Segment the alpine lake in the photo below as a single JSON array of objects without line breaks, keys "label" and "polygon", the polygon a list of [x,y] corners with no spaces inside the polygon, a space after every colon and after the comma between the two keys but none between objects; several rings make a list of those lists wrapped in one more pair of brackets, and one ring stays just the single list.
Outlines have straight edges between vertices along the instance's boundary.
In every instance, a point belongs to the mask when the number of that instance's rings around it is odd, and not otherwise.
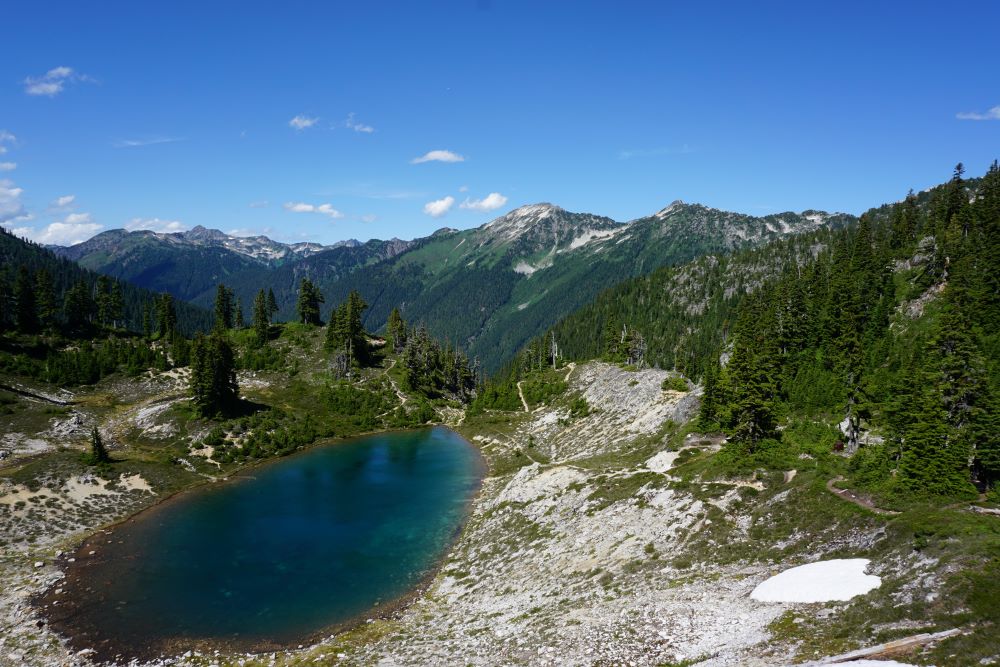
[{"label": "alpine lake", "polygon": [[68,638],[73,649],[93,648],[96,659],[150,659],[191,649],[246,651],[278,650],[308,643],[397,607],[415,594],[430,579],[460,531],[486,471],[480,452],[451,429],[437,427],[411,431],[384,433],[314,446],[306,451],[256,467],[234,478],[176,495],[85,541],[72,556],[58,596],[49,593],[41,599],[52,627]]}]

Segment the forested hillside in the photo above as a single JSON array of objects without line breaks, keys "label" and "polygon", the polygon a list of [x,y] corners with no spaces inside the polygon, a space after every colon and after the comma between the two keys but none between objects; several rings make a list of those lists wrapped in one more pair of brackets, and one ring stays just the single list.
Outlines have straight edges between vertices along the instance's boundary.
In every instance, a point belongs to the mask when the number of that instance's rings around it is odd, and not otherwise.
[{"label": "forested hillside", "polygon": [[[160,308],[160,295],[121,280],[111,280],[93,271],[87,270],[34,243],[20,239],[0,227],[0,330],[18,327],[18,317],[31,333],[44,328],[63,327],[73,328],[99,319],[101,324],[140,333],[146,320]],[[212,317],[209,311],[181,301],[173,301],[176,330],[188,336],[211,327]]]},{"label": "forested hillside", "polygon": [[[781,430],[797,420],[819,419],[841,426],[846,453],[860,452],[852,459],[853,483],[871,491],[961,497],[1000,479],[1000,181],[1000,170],[995,162],[982,179],[965,180],[962,164],[946,184],[865,213],[856,226],[841,230],[816,232],[730,256],[710,257],[624,283],[564,320],[526,347],[509,371],[516,378],[551,361],[553,354],[577,360],[599,357],[623,363],[676,368],[705,385],[700,418],[704,428],[722,428],[732,436],[727,450],[734,461],[761,462],[781,455]],[[499,379],[492,391],[498,392],[511,381]]]},{"label": "forested hillside", "polygon": [[280,261],[264,261],[239,250],[237,239],[213,232],[225,241],[203,242],[207,229],[192,242],[188,233],[174,235],[116,231],[104,233],[87,242],[59,251],[89,267],[209,307],[217,284],[224,281],[245,306],[262,285],[276,294],[279,319],[293,319],[299,280],[308,278],[332,301],[342,301],[355,290],[370,304],[364,324],[372,330],[382,329],[395,306],[411,321],[423,323],[431,334],[465,349],[488,369],[496,369],[523,344],[612,284],[709,253],[725,253],[816,230],[842,227],[854,221],[853,216],[810,211],[756,217],[676,202],[654,214],[625,224],[594,214],[569,212],[548,203],[521,207],[480,227],[462,231],[444,229],[427,238],[410,241],[372,241],[302,254],[285,253]]}]

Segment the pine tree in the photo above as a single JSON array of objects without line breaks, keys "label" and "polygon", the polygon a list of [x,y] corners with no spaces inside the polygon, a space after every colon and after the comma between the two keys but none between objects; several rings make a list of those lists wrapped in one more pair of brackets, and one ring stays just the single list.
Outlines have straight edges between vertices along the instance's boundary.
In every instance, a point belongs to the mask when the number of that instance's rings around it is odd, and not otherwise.
[{"label": "pine tree", "polygon": [[142,314],[142,321],[141,325],[142,329],[142,334],[145,339],[150,339],[152,335],[153,325],[153,320],[152,305],[147,301],[143,303]]},{"label": "pine tree", "polygon": [[177,320],[176,308],[173,295],[169,293],[163,293],[158,300],[157,305],[158,310],[157,314],[157,318],[160,340],[166,341],[172,339],[176,328]]},{"label": "pine tree", "polygon": [[223,330],[227,330],[233,328],[234,322],[234,296],[232,290],[228,289],[225,285],[220,283],[217,287],[214,309],[215,327]]},{"label": "pine tree", "polygon": [[297,305],[297,309],[301,323],[318,326],[322,324],[320,313],[320,304],[324,302],[323,296],[312,282],[307,278],[301,278]]},{"label": "pine tree", "polygon": [[110,462],[110,457],[96,424],[92,429],[91,438],[91,450],[87,459],[87,465],[97,465]]},{"label": "pine tree", "polygon": [[54,287],[51,276],[47,270],[43,268],[38,271],[35,276],[35,291],[37,314],[37,319],[43,331],[53,331],[56,326],[57,308]]},{"label": "pine tree", "polygon": [[245,328],[245,323],[244,316],[241,299],[235,299],[235,309],[234,324],[236,329],[241,330]]},{"label": "pine tree", "polygon": [[108,307],[112,326],[116,328],[120,327],[124,325],[125,309],[125,302],[124,289],[121,282],[117,280],[112,283]]},{"label": "pine tree", "polygon": [[80,333],[89,327],[95,308],[91,293],[85,281],[80,280],[66,292],[64,302],[64,312],[69,329],[75,333]]},{"label": "pine tree", "polygon": [[97,280],[94,291],[94,302],[96,306],[97,318],[97,323],[102,327],[106,327],[110,325],[111,321],[111,281],[106,275],[100,275]]},{"label": "pine tree", "polygon": [[204,417],[213,417],[230,411],[238,402],[238,385],[235,370],[235,360],[233,351],[222,331],[215,329],[208,337],[198,333],[191,347],[190,357],[191,375],[189,384],[193,402],[199,414]]},{"label": "pine tree", "polygon": [[279,308],[277,302],[273,289],[268,288],[267,295],[267,302],[266,302],[269,321],[273,321],[274,316],[279,312]]},{"label": "pine tree", "polygon": [[37,308],[33,282],[26,265],[20,265],[14,287],[14,293],[16,324],[19,332],[26,334],[36,333],[38,329]]},{"label": "pine tree", "polygon": [[394,307],[389,315],[386,327],[387,333],[387,343],[394,352],[400,352],[404,347],[406,343],[406,324],[401,315],[398,308]]},{"label": "pine tree", "polygon": [[703,381],[704,386],[699,409],[699,421],[703,429],[719,422],[720,397],[719,375],[720,369],[717,361],[707,366]]},{"label": "pine tree", "polygon": [[258,291],[254,301],[253,306],[252,325],[254,332],[254,346],[261,347],[267,343],[269,336],[269,328],[270,316],[266,296],[263,289]]}]

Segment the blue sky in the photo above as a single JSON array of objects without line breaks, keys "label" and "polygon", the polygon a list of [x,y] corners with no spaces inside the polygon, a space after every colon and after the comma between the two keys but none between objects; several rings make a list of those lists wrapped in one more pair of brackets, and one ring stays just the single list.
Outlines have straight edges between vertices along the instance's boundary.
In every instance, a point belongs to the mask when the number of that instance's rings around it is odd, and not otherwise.
[{"label": "blue sky", "polygon": [[1000,2],[971,2],[954,9],[939,3],[629,3],[466,1],[461,2],[277,3],[54,3],[38,1],[5,4],[0,87],[0,222],[40,241],[69,243],[113,227],[180,229],[201,225],[242,233],[264,233],[283,241],[418,237],[444,226],[463,228],[479,225],[515,206],[542,201],[626,220],[654,212],[676,198],[751,214],[818,208],[856,213],[944,180],[959,160],[978,175],[1000,154],[1000,74],[996,51]]}]

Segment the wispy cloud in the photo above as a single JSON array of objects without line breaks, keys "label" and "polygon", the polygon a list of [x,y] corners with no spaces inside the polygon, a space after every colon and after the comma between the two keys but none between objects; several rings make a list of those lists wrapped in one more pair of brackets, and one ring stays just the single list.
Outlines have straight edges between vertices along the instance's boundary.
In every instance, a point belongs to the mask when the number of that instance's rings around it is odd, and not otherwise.
[{"label": "wispy cloud", "polygon": [[484,212],[493,211],[502,207],[507,203],[508,198],[497,192],[493,192],[481,199],[467,199],[460,204],[459,208]]},{"label": "wispy cloud", "polygon": [[260,209],[261,208],[266,208],[269,206],[269,202],[266,200],[259,201],[251,202],[249,205],[250,208]]},{"label": "wispy cloud", "polygon": [[12,223],[18,221],[30,219],[25,210],[21,197],[23,193],[23,189],[16,186],[14,182],[8,179],[0,179],[0,224]]},{"label": "wispy cloud", "polygon": [[423,212],[431,217],[438,218],[446,214],[451,208],[456,200],[451,196],[446,196],[446,197],[426,203],[423,208]]},{"label": "wispy cloud", "polygon": [[360,216],[360,221],[364,223],[372,223],[378,220],[378,216],[374,214],[367,214]]},{"label": "wispy cloud", "polygon": [[59,197],[52,202],[52,208],[64,208],[70,206],[76,199],[75,195],[65,195]]},{"label": "wispy cloud", "polygon": [[71,213],[63,220],[53,222],[39,230],[31,227],[21,227],[11,230],[16,234],[30,239],[38,243],[68,246],[80,243],[90,238],[104,227],[94,221],[89,213]]},{"label": "wispy cloud", "polygon": [[344,124],[348,128],[360,133],[371,133],[375,132],[375,128],[369,125],[359,122],[355,120],[355,115],[352,111],[347,117]]},{"label": "wispy cloud", "polygon": [[976,112],[961,112],[956,114],[956,118],[960,120],[986,121],[989,120],[1000,120],[1000,104],[991,108],[984,113]]},{"label": "wispy cloud", "polygon": [[161,233],[172,233],[184,231],[189,227],[180,221],[174,220],[164,220],[156,217],[150,218],[143,218],[137,217],[132,219],[123,227],[129,231],[146,230]]},{"label": "wispy cloud", "polygon": [[0,162],[0,171],[12,171],[16,169],[17,165],[15,162]]},{"label": "wispy cloud", "polygon": [[168,137],[158,136],[154,137],[131,139],[124,139],[113,142],[113,147],[118,148],[131,148],[185,141],[185,138],[175,137]]},{"label": "wispy cloud", "polygon": [[300,202],[286,202],[283,206],[285,210],[296,213],[312,213],[325,215],[331,219],[338,219],[344,217],[342,212],[334,208],[331,204],[327,203],[316,205]]},{"label": "wispy cloud", "polygon": [[24,78],[25,93],[29,95],[54,97],[62,92],[68,84],[80,82],[94,82],[91,77],[77,72],[69,67],[62,66],[51,69],[41,76]]},{"label": "wispy cloud", "polygon": [[8,151],[8,147],[3,144],[12,144],[16,143],[16,137],[11,133],[6,130],[0,129],[0,156]]},{"label": "wispy cloud", "polygon": [[289,126],[299,131],[312,127],[318,123],[319,119],[318,117],[311,117],[303,115],[296,115],[288,122]]},{"label": "wispy cloud", "polygon": [[625,160],[637,157],[649,157],[669,155],[681,155],[694,153],[696,150],[687,144],[677,147],[665,147],[641,149],[627,149],[619,151],[618,156],[619,160]]},{"label": "wispy cloud", "polygon": [[411,164],[418,164],[435,161],[448,163],[465,162],[465,157],[448,150],[432,150],[420,157],[415,158],[411,160]]}]

